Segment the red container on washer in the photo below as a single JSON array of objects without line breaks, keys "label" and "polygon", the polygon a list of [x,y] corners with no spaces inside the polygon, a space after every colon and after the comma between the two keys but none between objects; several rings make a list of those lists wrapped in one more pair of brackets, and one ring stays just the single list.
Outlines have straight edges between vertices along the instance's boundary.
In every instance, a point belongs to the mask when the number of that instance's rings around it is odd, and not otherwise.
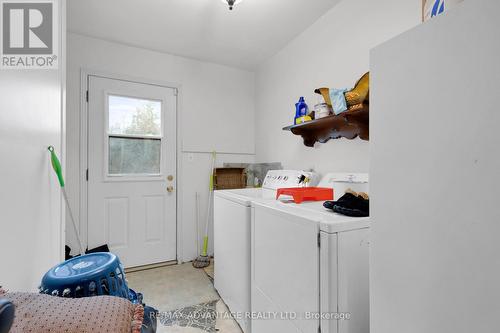
[{"label": "red container on washer", "polygon": [[293,201],[298,204],[302,203],[304,201],[322,201],[333,200],[334,196],[333,188],[311,187],[305,187],[303,188],[281,188],[277,190],[276,200],[278,200],[281,195],[288,195],[293,197]]}]

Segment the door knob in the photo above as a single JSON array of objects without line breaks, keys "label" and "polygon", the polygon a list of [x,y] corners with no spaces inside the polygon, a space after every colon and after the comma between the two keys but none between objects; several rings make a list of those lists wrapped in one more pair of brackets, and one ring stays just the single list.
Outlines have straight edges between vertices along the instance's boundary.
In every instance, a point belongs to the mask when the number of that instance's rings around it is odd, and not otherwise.
[{"label": "door knob", "polygon": [[172,181],[174,179],[173,175],[169,175],[167,178],[168,181]]},{"label": "door knob", "polygon": [[172,186],[168,186],[167,188],[167,192],[171,193],[172,192],[174,191],[174,187]]}]

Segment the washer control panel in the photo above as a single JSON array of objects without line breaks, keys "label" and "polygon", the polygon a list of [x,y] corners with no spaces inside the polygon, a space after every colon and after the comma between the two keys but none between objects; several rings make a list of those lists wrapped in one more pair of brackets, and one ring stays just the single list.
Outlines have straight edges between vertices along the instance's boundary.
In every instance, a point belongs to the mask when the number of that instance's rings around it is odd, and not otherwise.
[{"label": "washer control panel", "polygon": [[315,172],[292,170],[269,170],[263,182],[263,188],[275,190],[282,188],[307,187],[316,186],[319,181],[319,175]]}]

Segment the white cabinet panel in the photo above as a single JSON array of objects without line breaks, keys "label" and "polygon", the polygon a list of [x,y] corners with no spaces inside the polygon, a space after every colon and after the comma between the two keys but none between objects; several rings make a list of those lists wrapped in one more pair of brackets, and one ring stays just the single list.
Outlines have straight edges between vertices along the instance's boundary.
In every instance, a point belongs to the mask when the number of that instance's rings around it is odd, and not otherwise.
[{"label": "white cabinet panel", "polygon": [[499,326],[500,300],[500,260],[498,192],[500,180],[498,89],[500,74],[500,45],[498,41],[500,1],[496,0],[468,1],[388,42],[372,51],[370,104],[371,202],[372,235],[371,254],[371,326],[373,332],[444,333],[497,332]]}]

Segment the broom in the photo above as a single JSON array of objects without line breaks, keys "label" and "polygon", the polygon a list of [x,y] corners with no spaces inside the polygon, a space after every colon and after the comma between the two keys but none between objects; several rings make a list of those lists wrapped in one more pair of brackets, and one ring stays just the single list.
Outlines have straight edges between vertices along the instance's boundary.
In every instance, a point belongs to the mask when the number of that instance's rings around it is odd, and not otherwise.
[{"label": "broom", "polygon": [[214,150],[212,153],[212,158],[210,170],[209,187],[208,199],[206,220],[205,231],[203,241],[203,245],[201,254],[193,261],[193,267],[198,268],[204,268],[210,266],[210,259],[208,256],[208,241],[209,225],[211,209],[211,205],[213,192],[214,181],[213,176],[213,171],[215,164],[216,157],[216,153]]}]

